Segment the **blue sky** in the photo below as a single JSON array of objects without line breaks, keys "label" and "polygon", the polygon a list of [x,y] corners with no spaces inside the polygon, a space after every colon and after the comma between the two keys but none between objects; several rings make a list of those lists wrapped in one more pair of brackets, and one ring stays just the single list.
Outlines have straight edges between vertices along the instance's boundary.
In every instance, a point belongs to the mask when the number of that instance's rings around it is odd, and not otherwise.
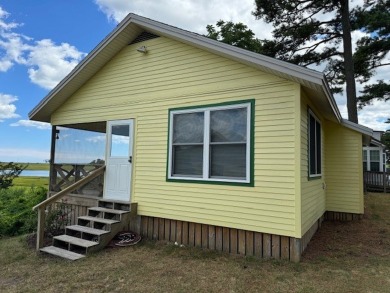
[{"label": "blue sky", "polygon": [[[129,11],[182,28],[204,34],[206,25],[215,23],[220,19],[246,23],[260,38],[271,38],[271,26],[254,19],[251,13],[253,6],[253,0],[233,0],[229,1],[217,0],[161,0],[157,2],[152,0],[36,0],[0,0],[0,161],[39,162],[49,159],[50,139],[50,125],[28,121],[28,112],[89,52],[105,37]],[[382,123],[390,116],[390,103],[376,102],[359,113],[359,122],[365,125],[380,130],[389,129],[390,125]],[[345,97],[340,95],[336,97],[341,113],[346,116]],[[381,69],[377,75],[377,79],[389,76],[389,69]],[[354,37],[360,37],[364,33],[358,33]]]}]

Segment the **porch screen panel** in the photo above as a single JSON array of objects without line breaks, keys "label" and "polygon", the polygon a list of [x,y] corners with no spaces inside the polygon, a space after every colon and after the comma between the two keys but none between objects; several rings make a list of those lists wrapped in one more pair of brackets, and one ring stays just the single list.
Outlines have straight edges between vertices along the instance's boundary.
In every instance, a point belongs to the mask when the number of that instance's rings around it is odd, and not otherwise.
[{"label": "porch screen panel", "polygon": [[57,127],[57,132],[55,140],[55,157],[54,164],[104,164],[106,140],[106,133],[85,130],[63,127]]}]

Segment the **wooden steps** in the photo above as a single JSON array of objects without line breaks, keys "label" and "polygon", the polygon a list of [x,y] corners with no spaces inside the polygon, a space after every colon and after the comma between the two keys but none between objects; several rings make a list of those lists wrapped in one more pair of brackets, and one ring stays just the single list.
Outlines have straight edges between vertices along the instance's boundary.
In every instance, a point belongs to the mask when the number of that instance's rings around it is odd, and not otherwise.
[{"label": "wooden steps", "polygon": [[122,231],[124,227],[128,225],[132,216],[136,215],[136,211],[137,205],[121,201],[99,200],[97,207],[89,208],[86,216],[80,216],[77,220],[77,225],[65,226],[65,234],[53,237],[53,246],[43,248],[39,251],[71,260],[76,260],[84,257],[89,253],[103,249],[112,239],[118,232]]},{"label": "wooden steps", "polygon": [[40,251],[43,252],[56,256],[71,260],[77,260],[85,257],[85,255],[80,254],[76,253],[63,249],[53,246],[49,246],[41,249]]},{"label": "wooden steps", "polygon": [[99,229],[90,228],[85,226],[75,225],[70,225],[72,226],[67,226],[66,229],[69,230],[85,233],[86,233],[99,236],[105,234],[110,232],[108,231],[107,231]]}]

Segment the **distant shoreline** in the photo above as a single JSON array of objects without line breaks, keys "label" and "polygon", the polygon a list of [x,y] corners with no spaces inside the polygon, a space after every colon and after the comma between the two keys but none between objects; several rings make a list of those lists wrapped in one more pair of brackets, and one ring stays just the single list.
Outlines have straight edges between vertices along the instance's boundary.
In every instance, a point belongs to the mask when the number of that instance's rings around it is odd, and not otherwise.
[{"label": "distant shoreline", "polygon": [[[41,171],[45,170],[46,171],[50,170],[50,164],[48,163],[26,163],[14,162],[14,163],[23,165],[27,165],[28,164],[27,168],[24,170],[34,170]],[[1,164],[6,164],[6,162],[2,162]]]}]

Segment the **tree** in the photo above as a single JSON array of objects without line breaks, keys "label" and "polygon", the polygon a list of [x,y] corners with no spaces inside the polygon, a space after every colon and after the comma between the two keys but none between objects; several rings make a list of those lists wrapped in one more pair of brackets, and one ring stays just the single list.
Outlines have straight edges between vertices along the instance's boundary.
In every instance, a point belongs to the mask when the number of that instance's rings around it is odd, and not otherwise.
[{"label": "tree", "polygon": [[[358,122],[357,111],[357,99],[355,79],[361,82],[365,82],[375,74],[375,68],[388,65],[382,62],[389,49],[390,12],[389,12],[390,0],[367,0],[362,7],[349,8],[349,1],[343,0],[302,0],[298,1],[280,0],[271,1],[265,0],[256,0],[254,14],[256,18],[261,19],[273,24],[273,41],[256,39],[252,31],[241,23],[235,24],[231,22],[218,21],[219,32],[212,26],[207,26],[208,36],[224,42],[286,61],[304,66],[323,66],[326,77],[334,93],[341,93],[345,83],[349,121]],[[381,81],[376,84],[365,86],[362,97],[358,99],[361,107],[368,103],[373,99],[389,99],[389,92],[390,86],[385,82]],[[357,41],[357,51],[352,55],[352,46],[351,33],[356,30],[363,31],[369,35]]]},{"label": "tree", "polygon": [[255,37],[254,32],[242,23],[234,23],[230,21],[226,22],[220,19],[216,24],[216,28],[212,25],[207,25],[206,29],[207,31],[207,37],[238,47],[258,53],[266,55],[273,57],[276,57],[276,51],[277,45],[274,41],[266,40],[261,40]]},{"label": "tree", "polygon": [[14,178],[18,177],[23,170],[28,166],[26,165],[19,164],[11,162],[10,162],[8,163],[0,163],[0,189],[6,189],[13,185],[12,184],[14,179]]},{"label": "tree", "polygon": [[[356,76],[360,77],[360,82],[365,82],[375,74],[375,69],[390,65],[386,60],[386,56],[390,50],[390,0],[380,1],[367,1],[363,7],[356,8],[353,19],[354,19],[353,26],[369,34],[369,37],[362,37],[357,43],[357,49],[354,55],[355,63],[355,72]],[[386,81],[380,80],[377,83],[365,86],[362,92],[363,95],[358,98],[359,106],[362,107],[368,104],[374,99],[382,100],[386,101],[390,99],[390,85],[389,80]]]},{"label": "tree", "polygon": [[314,65],[325,65],[325,74],[334,93],[340,93],[342,90],[342,85],[346,82],[346,90],[348,114],[349,120],[354,122],[358,122],[356,101],[356,89],[354,73],[354,65],[352,49],[351,34],[352,29],[350,19],[351,12],[349,8],[349,1],[341,0],[303,0],[299,1],[277,0],[273,1],[263,0],[255,0],[255,9],[253,13],[256,18],[265,20],[268,23],[272,23],[274,27],[273,36],[278,44],[283,44],[282,50],[275,55],[281,59],[305,66]]}]

